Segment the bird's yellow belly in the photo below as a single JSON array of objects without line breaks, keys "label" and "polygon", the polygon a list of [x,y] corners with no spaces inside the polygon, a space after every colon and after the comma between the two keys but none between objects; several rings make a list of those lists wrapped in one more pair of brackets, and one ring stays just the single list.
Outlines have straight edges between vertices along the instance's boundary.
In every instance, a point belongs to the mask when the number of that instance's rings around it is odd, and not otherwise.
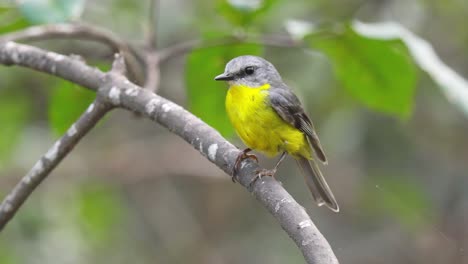
[{"label": "bird's yellow belly", "polygon": [[257,88],[251,88],[244,86],[232,86],[229,90],[226,99],[226,109],[229,117],[237,133],[244,143],[250,148],[261,152],[269,156],[275,156],[280,152],[285,151],[294,156],[299,155],[308,158],[310,157],[310,151],[307,140],[302,132],[284,121],[269,104],[267,100],[269,85],[264,85]]}]

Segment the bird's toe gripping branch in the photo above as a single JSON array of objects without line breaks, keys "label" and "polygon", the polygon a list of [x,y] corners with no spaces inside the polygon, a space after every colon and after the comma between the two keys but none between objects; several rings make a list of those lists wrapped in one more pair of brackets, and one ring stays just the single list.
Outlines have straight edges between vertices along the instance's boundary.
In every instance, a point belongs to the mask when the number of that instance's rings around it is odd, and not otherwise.
[{"label": "bird's toe gripping branch", "polygon": [[238,155],[234,164],[232,175],[232,180],[234,183],[238,181],[238,174],[242,166],[241,165],[244,160],[250,158],[254,160],[258,163],[258,159],[256,155],[252,154],[248,154],[248,152],[253,151],[249,148],[247,148],[238,154],[240,155]]}]

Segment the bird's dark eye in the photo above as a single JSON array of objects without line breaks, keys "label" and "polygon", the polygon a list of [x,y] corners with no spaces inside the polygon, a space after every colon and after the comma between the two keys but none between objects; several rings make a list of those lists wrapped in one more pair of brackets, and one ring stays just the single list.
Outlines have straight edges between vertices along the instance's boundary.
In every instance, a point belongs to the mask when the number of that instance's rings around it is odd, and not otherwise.
[{"label": "bird's dark eye", "polygon": [[244,70],[247,75],[251,75],[253,74],[255,70],[253,66],[249,66],[244,69]]}]

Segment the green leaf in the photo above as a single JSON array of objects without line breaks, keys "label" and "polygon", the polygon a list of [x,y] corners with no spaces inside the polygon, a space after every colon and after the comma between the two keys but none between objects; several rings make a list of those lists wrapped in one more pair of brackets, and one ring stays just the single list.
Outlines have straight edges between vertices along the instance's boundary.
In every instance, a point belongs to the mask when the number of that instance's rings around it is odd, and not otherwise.
[{"label": "green leaf", "polygon": [[59,81],[51,93],[50,98],[48,112],[49,122],[52,130],[59,135],[63,134],[70,127],[92,102],[95,97],[95,93],[77,85],[66,81]]},{"label": "green leaf", "polygon": [[215,128],[224,136],[229,137],[233,135],[234,131],[226,114],[224,105],[227,88],[225,83],[214,81],[214,77],[224,71],[225,65],[229,60],[235,57],[248,54],[253,55],[260,55],[263,49],[260,45],[252,44],[237,44],[237,45],[213,47],[194,51],[187,57],[186,72],[186,80],[188,92],[189,109],[207,123]]},{"label": "green leaf", "polygon": [[75,20],[80,17],[83,11],[85,4],[85,0],[49,0],[45,1],[29,0],[18,1],[18,7],[20,11],[26,19],[32,23],[38,24],[49,23],[54,23],[65,22]]},{"label": "green leaf", "polygon": [[1,161],[5,162],[8,157],[11,153],[28,121],[30,110],[30,104],[27,95],[18,92],[12,93],[5,91],[0,91],[0,122],[1,126],[0,133],[0,169],[3,165]]},{"label": "green leaf", "polygon": [[121,224],[124,216],[122,202],[116,190],[107,185],[92,182],[94,183],[83,187],[80,194],[76,208],[78,208],[81,227],[88,237],[94,242],[100,245],[106,245],[112,239],[114,234],[116,234],[116,227]]},{"label": "green leaf", "polygon": [[449,102],[454,104],[462,110],[468,116],[468,81],[462,76],[443,62],[438,55],[430,43],[424,39],[418,36],[403,26],[395,22],[373,23],[365,23],[358,21],[353,21],[353,28],[360,34],[375,39],[401,39],[407,46],[415,62],[421,70],[425,71],[440,88],[447,98]]},{"label": "green leaf", "polygon": [[368,210],[381,213],[392,216],[410,228],[418,227],[427,223],[427,219],[431,219],[431,204],[428,196],[419,184],[407,180],[401,177],[395,177],[395,175],[389,175],[386,177],[378,177],[378,180],[373,181],[380,183],[377,185],[368,183],[362,197],[363,204]]},{"label": "green leaf", "polygon": [[261,14],[267,11],[274,4],[275,0],[220,0],[218,6],[218,10],[228,21],[234,25],[239,26],[245,27],[249,25]]},{"label": "green leaf", "polygon": [[3,7],[5,8],[0,8],[0,17],[3,17],[0,21],[0,34],[19,30],[27,27],[31,25],[30,24],[19,12],[16,8],[8,7]]},{"label": "green leaf", "polygon": [[341,32],[326,36],[319,34],[312,34],[305,38],[306,42],[312,47],[319,49],[328,55],[331,60],[338,79],[353,96],[371,109],[398,116],[406,119],[411,113],[417,76],[416,68],[412,62],[407,49],[401,40],[378,40],[358,35],[352,28],[347,26]]}]

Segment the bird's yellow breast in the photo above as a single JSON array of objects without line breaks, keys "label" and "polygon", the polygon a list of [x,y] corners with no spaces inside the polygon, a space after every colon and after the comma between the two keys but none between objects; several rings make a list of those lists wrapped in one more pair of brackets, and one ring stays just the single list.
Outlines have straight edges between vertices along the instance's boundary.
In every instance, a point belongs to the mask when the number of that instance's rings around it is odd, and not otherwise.
[{"label": "bird's yellow breast", "polygon": [[272,156],[276,155],[280,152],[285,151],[294,156],[302,156],[310,159],[310,149],[307,140],[302,132],[286,122],[280,117],[270,105],[268,101],[268,95],[269,83],[259,87],[253,88],[241,85],[237,85],[231,86],[227,93],[226,102],[226,110],[231,121],[237,133],[242,140],[249,148],[262,152],[268,156]]}]

